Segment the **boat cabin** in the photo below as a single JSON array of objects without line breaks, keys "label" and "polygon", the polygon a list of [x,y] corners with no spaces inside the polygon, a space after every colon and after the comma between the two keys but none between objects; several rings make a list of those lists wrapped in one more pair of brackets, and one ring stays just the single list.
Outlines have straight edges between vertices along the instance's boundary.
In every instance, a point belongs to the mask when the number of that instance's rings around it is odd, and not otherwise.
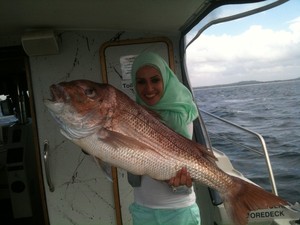
[{"label": "boat cabin", "polygon": [[[1,0],[0,5],[0,94],[1,98],[0,123],[0,219],[4,224],[59,225],[77,224],[82,225],[102,224],[127,225],[133,224],[128,208],[133,201],[132,188],[128,183],[126,171],[113,167],[113,181],[108,180],[105,175],[92,158],[60,134],[59,128],[44,105],[43,100],[50,97],[49,86],[54,83],[79,79],[86,79],[102,83],[110,83],[134,99],[130,77],[130,66],[134,57],[144,51],[157,52],[167,61],[178,77],[191,90],[185,62],[185,52],[187,47],[209,26],[270,9],[285,2],[281,0],[256,1],[250,0],[198,0],[184,1],[180,0],[166,1],[133,0],[123,1],[119,0],[111,1],[97,0],[55,1],[9,1]],[[231,224],[218,194],[198,183],[195,188],[200,197],[198,202],[201,212],[202,225],[218,225]],[[219,150],[212,148],[202,117],[194,123],[194,140],[214,150],[214,154],[218,157],[218,165],[227,172],[247,180],[241,173],[234,169],[228,157]],[[287,224],[291,219],[279,217],[260,224]],[[230,5],[239,10],[223,17],[221,8],[226,5]],[[273,193],[277,194],[273,180],[272,169],[265,151]]]}]

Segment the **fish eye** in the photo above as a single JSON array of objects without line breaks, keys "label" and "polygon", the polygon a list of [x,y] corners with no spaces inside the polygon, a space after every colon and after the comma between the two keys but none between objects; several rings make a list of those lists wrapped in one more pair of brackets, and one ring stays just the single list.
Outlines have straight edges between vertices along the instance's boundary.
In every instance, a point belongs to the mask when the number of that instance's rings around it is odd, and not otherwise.
[{"label": "fish eye", "polygon": [[84,92],[87,97],[92,98],[96,96],[96,93],[94,89],[86,89]]}]

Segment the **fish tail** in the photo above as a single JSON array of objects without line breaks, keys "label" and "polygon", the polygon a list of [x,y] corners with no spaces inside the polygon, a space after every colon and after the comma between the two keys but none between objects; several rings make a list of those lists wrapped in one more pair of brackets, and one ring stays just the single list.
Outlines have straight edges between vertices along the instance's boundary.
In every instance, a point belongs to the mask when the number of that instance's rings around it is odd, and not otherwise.
[{"label": "fish tail", "polygon": [[222,195],[224,201],[224,205],[226,210],[233,221],[237,225],[246,225],[248,221],[248,214],[253,211],[260,209],[272,208],[277,206],[288,205],[288,202],[273,194],[264,190],[261,188],[255,185],[238,178],[232,177],[234,182],[234,186],[229,191]]}]

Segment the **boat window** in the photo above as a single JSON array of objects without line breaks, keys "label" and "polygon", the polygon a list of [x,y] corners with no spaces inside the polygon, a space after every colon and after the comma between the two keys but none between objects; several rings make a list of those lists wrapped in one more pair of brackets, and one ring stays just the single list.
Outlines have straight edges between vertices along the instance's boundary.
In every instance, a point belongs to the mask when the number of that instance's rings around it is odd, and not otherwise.
[{"label": "boat window", "polygon": [[[185,60],[188,77],[194,93],[195,98],[207,129],[212,147],[224,152],[231,160],[233,166],[248,178],[257,183],[266,189],[271,190],[261,144],[256,137],[243,130],[228,123],[212,117],[207,112],[221,118],[262,135],[265,141],[273,168],[279,195],[292,202],[300,201],[293,196],[300,196],[299,188],[300,172],[298,168],[300,156],[299,151],[299,130],[300,122],[299,118],[300,78],[299,72],[300,40],[300,1],[296,0],[291,0],[278,6],[256,14],[227,22],[214,24],[202,32],[186,49]],[[204,24],[200,23],[186,35],[187,43],[193,39]],[[219,12],[218,9],[206,18],[206,23],[210,21],[223,11],[235,8],[235,6],[227,5]],[[240,7],[248,7],[247,4]]]},{"label": "boat window", "polygon": [[264,11],[282,4],[289,0],[266,0],[266,1],[244,4],[234,4],[224,5],[217,8],[210,13],[191,29],[187,35],[185,35],[185,46],[186,48],[195,40],[199,37],[202,32],[212,25],[224,22],[233,20],[244,17]]},{"label": "boat window", "polygon": [[[189,29],[189,32],[184,35],[183,42],[181,43],[183,47],[185,60],[184,62],[188,67],[185,72],[183,79],[184,83],[189,83],[191,79],[191,76],[194,76],[193,69],[199,70],[199,68],[192,67],[186,64],[194,61],[194,59],[198,57],[196,52],[196,57],[190,57],[191,59],[188,58],[190,54],[188,49],[193,49],[190,51],[197,51],[195,47],[187,48],[195,42],[199,42],[199,36],[210,27],[214,25],[241,18],[263,11],[281,4],[289,0],[267,0],[265,1],[261,1],[249,3],[239,4],[233,4],[223,5],[216,8],[203,18],[199,18],[200,22],[195,25],[191,28],[183,28],[184,32]],[[203,125],[200,125],[201,132],[195,135],[196,140],[200,143],[204,144],[209,147],[211,146],[207,133]],[[200,117],[200,124],[204,123]],[[194,83],[188,84],[190,87]],[[200,77],[200,74],[195,76]]]}]

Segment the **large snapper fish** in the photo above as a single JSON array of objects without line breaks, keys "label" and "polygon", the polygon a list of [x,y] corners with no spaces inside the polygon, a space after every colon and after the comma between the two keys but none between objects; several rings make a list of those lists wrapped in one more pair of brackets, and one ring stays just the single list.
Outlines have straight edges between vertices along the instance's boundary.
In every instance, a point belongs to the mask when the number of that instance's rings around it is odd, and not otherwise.
[{"label": "large snapper fish", "polygon": [[130,99],[126,94],[107,84],[100,84],[86,80],[75,80],[57,84],[53,84],[50,88],[52,100],[45,100],[45,104],[61,127],[62,134],[90,154],[97,158],[114,166],[122,168],[134,174],[141,175],[146,175],[159,180],[167,180],[174,176],[182,167],[186,167],[194,181],[200,182],[218,191],[223,199],[226,210],[236,225],[247,225],[247,216],[250,211],[285,205],[289,205],[286,201],[254,185],[236,177],[228,175],[216,166],[214,155],[203,146],[180,135],[170,129],[162,123],[150,112]]}]

